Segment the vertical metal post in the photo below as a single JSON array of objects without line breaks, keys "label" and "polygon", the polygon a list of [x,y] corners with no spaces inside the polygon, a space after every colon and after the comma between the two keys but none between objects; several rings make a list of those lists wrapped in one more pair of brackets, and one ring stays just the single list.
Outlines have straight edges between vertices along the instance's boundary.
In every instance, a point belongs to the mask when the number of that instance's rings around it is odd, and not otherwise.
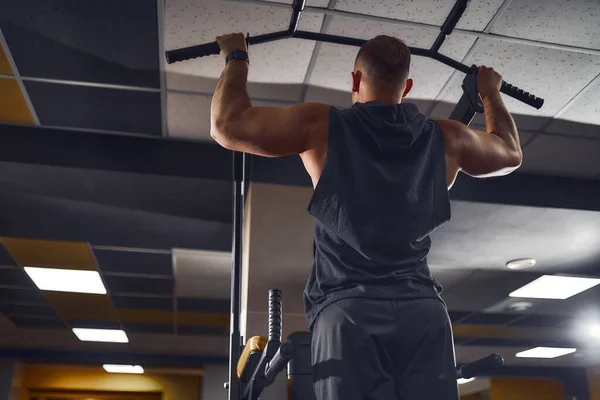
[{"label": "vertical metal post", "polygon": [[241,395],[240,384],[237,375],[236,368],[241,352],[240,316],[241,308],[241,284],[242,262],[242,237],[244,202],[244,197],[246,182],[246,153],[234,152],[233,155],[233,238],[232,247],[233,257],[231,277],[231,310],[230,333],[229,375],[228,396],[228,400],[241,400]]}]

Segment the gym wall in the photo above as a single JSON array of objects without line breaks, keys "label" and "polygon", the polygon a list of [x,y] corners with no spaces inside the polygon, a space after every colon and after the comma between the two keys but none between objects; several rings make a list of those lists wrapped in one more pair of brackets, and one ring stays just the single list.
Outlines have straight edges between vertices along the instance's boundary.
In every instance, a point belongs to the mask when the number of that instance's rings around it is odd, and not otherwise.
[{"label": "gym wall", "polygon": [[26,365],[23,372],[23,379],[18,400],[30,400],[29,391],[36,389],[52,389],[75,390],[135,392],[159,392],[163,394],[163,400],[200,400],[201,386],[201,377],[180,375],[156,375],[144,374],[140,375],[128,374],[113,374],[107,373],[100,367],[51,365]]},{"label": "gym wall", "polygon": [[588,369],[588,383],[590,398],[590,400],[600,400],[600,366],[593,368]]},{"label": "gym wall", "polygon": [[534,399],[553,400],[564,400],[566,396],[563,381],[556,379],[515,378],[492,378],[490,381],[491,400],[530,400]]}]

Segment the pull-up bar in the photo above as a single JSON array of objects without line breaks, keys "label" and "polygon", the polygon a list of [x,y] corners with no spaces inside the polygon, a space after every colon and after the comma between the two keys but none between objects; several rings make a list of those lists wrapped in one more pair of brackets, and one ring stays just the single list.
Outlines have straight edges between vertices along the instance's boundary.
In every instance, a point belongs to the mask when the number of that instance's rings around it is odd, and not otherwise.
[{"label": "pull-up bar", "polygon": [[[292,4],[292,14],[288,30],[248,37],[247,41],[249,45],[254,45],[283,39],[292,38],[304,39],[359,47],[363,45],[367,40],[321,33],[297,30],[300,17],[305,7],[306,0],[294,0]],[[472,72],[472,68],[460,62],[438,53],[447,36],[450,35],[463,14],[470,0],[457,0],[446,20],[440,28],[440,32],[430,49],[426,49],[414,47],[408,47],[412,55],[431,58],[462,72],[468,74]],[[172,63],[205,56],[219,54],[220,50],[216,42],[166,51],[166,59],[168,63]],[[533,107],[539,109],[544,105],[544,100],[503,81],[501,92]]]}]

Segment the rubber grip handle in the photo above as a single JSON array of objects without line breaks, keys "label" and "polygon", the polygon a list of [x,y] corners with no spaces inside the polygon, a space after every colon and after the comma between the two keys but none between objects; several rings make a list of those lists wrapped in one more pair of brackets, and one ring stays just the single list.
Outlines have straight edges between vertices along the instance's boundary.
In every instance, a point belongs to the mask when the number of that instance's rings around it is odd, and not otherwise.
[{"label": "rubber grip handle", "polygon": [[182,48],[171,50],[165,52],[166,60],[169,64],[195,58],[207,56],[212,55],[216,55],[220,53],[220,48],[217,42],[213,42],[205,44]]},{"label": "rubber grip handle", "polygon": [[540,98],[517,87],[507,83],[503,81],[500,91],[505,94],[529,105],[539,110],[544,104],[544,99]]},{"label": "rubber grip handle", "polygon": [[271,341],[281,342],[282,332],[282,312],[281,291],[277,289],[270,289],[269,292],[269,333],[268,340]]},{"label": "rubber grip handle", "polygon": [[457,379],[465,379],[474,377],[491,371],[503,365],[504,361],[500,355],[496,354],[492,354],[484,358],[462,365],[457,371]]},{"label": "rubber grip handle", "polygon": [[272,379],[280,373],[286,366],[294,354],[295,352],[295,345],[286,342],[281,345],[272,360],[268,364],[265,373],[265,377],[268,381]]}]

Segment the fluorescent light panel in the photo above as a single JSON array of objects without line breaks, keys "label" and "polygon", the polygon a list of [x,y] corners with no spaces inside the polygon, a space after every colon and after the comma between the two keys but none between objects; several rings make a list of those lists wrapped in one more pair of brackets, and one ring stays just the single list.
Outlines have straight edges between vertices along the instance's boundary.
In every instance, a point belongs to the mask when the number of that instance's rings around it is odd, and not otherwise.
[{"label": "fluorescent light panel", "polygon": [[508,295],[511,297],[549,299],[566,299],[600,284],[600,279],[548,275],[544,275]]},{"label": "fluorescent light panel", "polygon": [[517,353],[515,357],[522,358],[537,358],[548,359],[555,358],[576,352],[578,350],[575,348],[564,348],[542,347],[538,347]]},{"label": "fluorescent light panel", "polygon": [[112,373],[117,373],[138,374],[142,374],[144,373],[144,369],[139,365],[122,365],[110,364],[106,364],[102,366],[107,372]]},{"label": "fluorescent light panel", "polygon": [[23,267],[26,272],[40,290],[81,293],[100,294],[106,294],[107,292],[98,272],[97,271],[79,270],[47,268],[31,267]]},{"label": "fluorescent light panel", "polygon": [[123,343],[127,343],[129,342],[128,338],[126,334],[123,330],[105,329],[74,328],[73,329],[73,333],[82,341],[102,342]]},{"label": "fluorescent light panel", "polygon": [[460,385],[468,383],[473,381],[476,379],[473,377],[471,378],[463,378],[457,379],[457,383]]}]

